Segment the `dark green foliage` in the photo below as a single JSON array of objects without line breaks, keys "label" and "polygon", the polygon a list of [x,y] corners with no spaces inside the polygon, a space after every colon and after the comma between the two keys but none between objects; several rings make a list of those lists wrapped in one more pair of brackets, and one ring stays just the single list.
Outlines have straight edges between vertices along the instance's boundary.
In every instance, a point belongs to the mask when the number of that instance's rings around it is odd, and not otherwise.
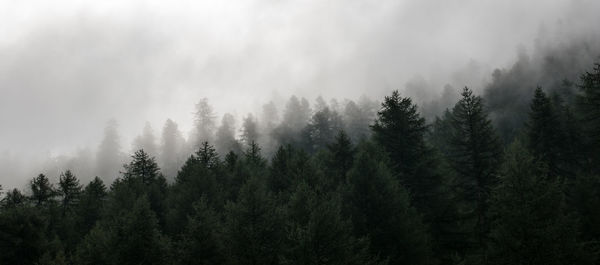
[{"label": "dark green foliage", "polygon": [[419,215],[411,205],[407,191],[393,178],[392,171],[387,167],[385,158],[382,151],[373,144],[366,142],[361,145],[354,161],[354,165],[348,174],[348,185],[346,189],[345,202],[352,220],[356,234],[361,237],[368,236],[371,242],[371,253],[385,258],[389,258],[390,264],[426,264],[430,261],[431,250],[427,233]]},{"label": "dark green foliage", "polygon": [[133,181],[133,179],[139,179],[143,183],[147,185],[155,181],[159,173],[159,169],[154,157],[150,157],[144,150],[140,149],[131,156],[132,160],[129,164],[124,166],[125,172],[123,173],[124,177],[124,181]]},{"label": "dark green foliage", "polygon": [[27,201],[27,197],[21,193],[18,189],[14,189],[6,193],[5,197],[2,199],[1,204],[2,208],[7,208],[7,209],[19,207],[24,205]]},{"label": "dark green foliage", "polygon": [[106,188],[103,182],[97,177],[96,177],[86,186],[81,194],[79,204],[77,210],[77,214],[79,218],[79,232],[83,235],[87,233],[95,224],[100,218],[103,205],[106,198],[107,194]]},{"label": "dark green foliage", "polygon": [[[46,239],[45,232],[46,224],[43,217],[40,212],[27,206],[15,207],[20,204],[11,203],[10,208],[6,208],[0,211],[0,264],[35,264],[46,250],[48,244]],[[18,191],[13,190],[13,196],[18,196]]]},{"label": "dark green foliage", "polygon": [[71,171],[67,169],[67,171],[61,174],[59,182],[58,193],[62,200],[61,205],[63,209],[63,215],[67,210],[71,210],[78,202],[82,187],[79,183],[79,181]]},{"label": "dark green foliage", "polygon": [[588,150],[588,156],[586,161],[590,168],[596,174],[600,172],[600,64],[596,64],[591,72],[587,72],[581,76],[580,93],[577,99],[577,109],[582,123],[586,138],[585,139]]},{"label": "dark green foliage", "polygon": [[221,233],[222,229],[219,218],[219,214],[210,207],[205,200],[202,199],[194,204],[194,209],[188,218],[188,223],[185,230],[180,239],[175,245],[177,250],[176,261],[177,264],[223,264],[225,260],[224,252],[225,248],[222,244]]},{"label": "dark green foliage", "polygon": [[562,142],[564,138],[563,133],[558,116],[551,101],[540,87],[536,87],[530,107],[531,108],[529,116],[528,128],[527,132],[529,149],[537,160],[544,163],[548,166],[550,175],[554,177],[560,176],[562,172],[559,167],[560,163]]},{"label": "dark green foliage", "polygon": [[331,176],[335,184],[343,183],[345,181],[347,172],[349,171],[352,166],[354,158],[355,153],[355,149],[350,139],[346,133],[343,130],[338,132],[334,142],[328,145],[327,148],[330,154],[329,159],[327,162],[327,166],[331,169]]},{"label": "dark green foliage", "polygon": [[508,150],[498,186],[493,191],[491,213],[494,219],[493,226],[490,236],[491,242],[487,257],[492,264],[586,264],[587,256],[577,238],[577,228],[575,220],[567,211],[561,184],[555,179],[547,179],[544,164],[537,163],[519,142],[514,142]]},{"label": "dark green foliage", "polygon": [[278,264],[280,259],[280,254],[284,237],[283,222],[283,214],[281,209],[276,205],[273,196],[267,191],[265,183],[257,176],[252,176],[244,185],[241,189],[236,202],[229,202],[225,208],[225,241],[229,251],[227,256],[231,264]]},{"label": "dark green foliage", "polygon": [[481,97],[473,95],[472,91],[465,87],[462,93],[462,97],[452,110],[452,135],[449,141],[449,153],[447,158],[456,175],[453,185],[457,198],[458,208],[463,220],[463,227],[467,235],[463,243],[463,249],[473,248],[477,249],[484,245],[489,227],[489,221],[486,215],[488,208],[488,201],[491,190],[497,182],[497,172],[501,158],[501,146],[485,110]]},{"label": "dark green foliage", "polygon": [[123,211],[120,215],[108,218],[99,224],[84,238],[77,251],[77,264],[163,264],[167,261],[168,241],[162,237],[158,229],[158,223],[146,196],[141,196],[128,211]]},{"label": "dark green foliage", "polygon": [[309,151],[314,152],[323,148],[333,141],[336,135],[343,127],[341,118],[337,112],[329,109],[329,107],[324,107],[324,108],[316,112],[311,118],[304,130],[304,135],[307,142],[307,147]]},{"label": "dark green foliage", "polygon": [[36,206],[43,206],[49,203],[53,202],[53,198],[56,196],[56,192],[53,186],[50,182],[48,178],[43,174],[39,174],[39,175],[30,181],[30,188],[32,192],[31,200],[33,201]]},{"label": "dark green foliage", "polygon": [[370,257],[367,238],[356,239],[352,234],[352,226],[351,221],[342,217],[341,212],[341,201],[337,194],[323,195],[317,195],[307,184],[301,183],[292,195],[289,205],[288,243],[289,247],[285,254],[284,264],[377,264],[377,260]]}]

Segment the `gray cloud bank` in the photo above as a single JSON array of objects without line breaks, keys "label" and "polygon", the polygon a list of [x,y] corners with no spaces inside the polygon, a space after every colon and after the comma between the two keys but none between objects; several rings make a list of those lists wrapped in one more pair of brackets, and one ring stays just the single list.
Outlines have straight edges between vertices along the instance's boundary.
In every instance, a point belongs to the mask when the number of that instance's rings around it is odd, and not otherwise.
[{"label": "gray cloud bank", "polygon": [[[558,54],[563,62],[573,57],[576,62],[564,64],[569,76],[590,65],[597,50],[600,1],[401,1],[394,0],[370,1],[359,0],[305,1],[235,1],[119,1],[102,3],[79,1],[7,1],[0,4],[0,73],[0,185],[19,186],[34,172],[44,172],[48,157],[91,157],[99,143],[107,120],[114,118],[118,121],[124,150],[129,151],[129,144],[148,120],[158,132],[167,117],[175,120],[184,132],[191,130],[194,104],[204,97],[208,97],[219,115],[230,112],[239,118],[247,112],[257,112],[269,100],[281,101],[294,94],[313,100],[318,96],[355,99],[362,95],[377,99],[397,88],[423,104],[438,104],[442,108],[450,103],[437,100],[446,85],[457,88],[467,85],[481,92],[495,82],[492,73],[496,67],[508,73],[515,62],[523,62],[523,55],[542,62],[548,53]],[[562,54],[564,47],[578,47],[574,56]],[[549,74],[534,74],[527,85]]]}]

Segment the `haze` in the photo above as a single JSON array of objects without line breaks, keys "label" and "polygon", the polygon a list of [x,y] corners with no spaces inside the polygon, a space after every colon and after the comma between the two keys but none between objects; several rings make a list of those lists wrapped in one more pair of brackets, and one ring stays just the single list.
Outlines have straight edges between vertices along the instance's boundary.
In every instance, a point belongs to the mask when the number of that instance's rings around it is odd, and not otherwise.
[{"label": "haze", "polygon": [[[363,95],[377,100],[395,88],[421,102],[437,98],[446,84],[456,87],[470,86],[479,91],[489,82],[494,68],[510,68],[520,53],[534,54],[547,40],[557,47],[581,39],[598,39],[600,1],[405,1],[393,0],[371,1],[356,0],[306,1],[245,0],[235,1],[16,1],[0,1],[0,182],[7,187],[22,186],[32,173],[46,170],[36,161],[98,148],[107,120],[114,119],[119,123],[123,152],[129,152],[132,139],[141,132],[147,120],[158,135],[166,119],[170,118],[178,123],[185,136],[192,129],[194,104],[207,97],[219,116],[231,112],[238,120],[248,112],[258,112],[269,100],[281,105],[293,94],[313,101],[320,95],[327,99],[356,99]],[[418,89],[404,89],[419,82]]]}]

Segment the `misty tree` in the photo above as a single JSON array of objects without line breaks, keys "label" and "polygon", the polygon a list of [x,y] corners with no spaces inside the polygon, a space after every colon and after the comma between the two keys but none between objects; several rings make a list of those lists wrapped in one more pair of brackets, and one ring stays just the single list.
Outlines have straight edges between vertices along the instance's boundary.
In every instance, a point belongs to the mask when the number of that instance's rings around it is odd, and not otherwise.
[{"label": "misty tree", "polygon": [[28,198],[17,189],[15,188],[13,189],[8,191],[5,195],[0,202],[0,206],[3,208],[7,208],[7,209],[19,207],[26,203]]},{"label": "misty tree", "polygon": [[450,153],[447,157],[453,169],[456,173],[453,188],[457,193],[458,206],[465,221],[463,225],[466,235],[465,241],[466,249],[474,248],[477,253],[485,243],[489,227],[489,220],[486,214],[489,207],[489,196],[491,190],[497,182],[497,173],[501,159],[501,147],[500,142],[485,111],[482,98],[473,94],[466,86],[461,93],[462,97],[453,108],[451,117],[452,135],[449,144]]},{"label": "misty tree", "polygon": [[203,98],[197,103],[195,107],[194,120],[195,131],[194,140],[194,145],[197,146],[203,142],[207,141],[212,143],[216,126],[216,115],[214,112],[213,108],[209,103],[207,98]]},{"label": "misty tree", "polygon": [[370,126],[376,118],[377,107],[376,103],[365,97],[361,97],[359,103],[350,100],[345,104],[342,117],[345,125],[345,130],[348,134],[354,143],[358,143],[359,140],[368,138],[371,134]]},{"label": "misty tree", "polygon": [[104,134],[103,139],[98,149],[96,156],[96,171],[97,175],[109,181],[114,180],[118,175],[118,171],[122,164],[122,158],[120,141],[117,129],[117,122],[113,119],[108,122],[104,130]]},{"label": "misty tree", "polygon": [[282,121],[280,125],[273,130],[273,138],[280,144],[299,144],[301,131],[304,127],[310,118],[311,114],[310,106],[307,100],[303,98],[300,101],[296,96],[292,96],[286,104]]},{"label": "misty tree", "polygon": [[313,152],[325,147],[334,140],[334,138],[341,129],[343,129],[343,124],[341,118],[337,112],[331,110],[326,106],[313,115],[304,129],[304,133],[308,145],[308,149]]},{"label": "misty tree", "polygon": [[235,137],[235,120],[232,114],[227,113],[223,116],[221,124],[216,133],[215,146],[219,154],[224,155],[231,151],[239,153],[241,151],[241,147],[239,142]]},{"label": "misty tree", "polygon": [[247,146],[245,147],[249,146],[253,142],[258,142],[259,134],[259,130],[257,122],[253,115],[250,113],[244,118],[241,131],[241,138],[242,142]]},{"label": "misty tree", "polygon": [[152,156],[156,156],[158,154],[157,150],[156,141],[155,137],[154,132],[149,122],[146,122],[143,131],[142,135],[139,136],[134,139],[133,146],[133,150],[138,150],[143,149],[147,153]]},{"label": "misty tree", "polygon": [[82,187],[81,186],[78,179],[76,177],[69,169],[61,174],[59,181],[58,193],[62,200],[61,205],[63,209],[63,215],[67,210],[71,210],[78,202]]},{"label": "misty tree", "polygon": [[160,173],[159,168],[155,161],[155,158],[151,156],[142,149],[135,151],[135,153],[131,156],[132,160],[129,164],[124,165],[125,172],[123,172],[124,180],[135,179],[139,179],[142,183],[146,184],[150,184],[156,180]]},{"label": "misty tree", "polygon": [[178,125],[170,119],[167,119],[163,128],[160,147],[159,158],[159,165],[164,175],[172,181],[175,177],[177,172],[182,165],[184,161],[185,140],[178,128]]},{"label": "misty tree", "polygon": [[108,194],[105,186],[101,179],[96,177],[86,185],[79,197],[79,203],[76,211],[79,218],[78,227],[80,234],[87,234],[87,233],[101,217],[101,212],[103,208],[104,202]]}]

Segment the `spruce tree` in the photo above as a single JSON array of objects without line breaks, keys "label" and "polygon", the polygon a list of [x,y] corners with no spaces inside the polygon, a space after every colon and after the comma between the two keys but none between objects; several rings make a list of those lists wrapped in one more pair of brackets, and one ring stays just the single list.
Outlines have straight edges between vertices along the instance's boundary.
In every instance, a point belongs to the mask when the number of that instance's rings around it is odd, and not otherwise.
[{"label": "spruce tree", "polygon": [[347,207],[346,212],[352,219],[356,236],[361,237],[369,236],[371,244],[371,254],[383,258],[389,258],[390,264],[427,264],[431,257],[431,249],[429,241],[429,236],[419,214],[410,204],[408,192],[400,185],[387,165],[387,160],[380,149],[372,143],[366,142],[361,144],[355,158],[354,164],[348,175],[347,186],[345,190],[344,203]]},{"label": "spruce tree", "polygon": [[529,119],[527,128],[528,144],[529,148],[536,159],[544,163],[548,166],[550,175],[557,178],[562,173],[560,169],[561,159],[561,142],[564,138],[559,118],[550,99],[545,94],[541,87],[537,86],[530,107]]},{"label": "spruce tree", "polygon": [[580,84],[579,87],[580,93],[577,98],[577,110],[583,126],[587,152],[587,159],[586,163],[592,174],[596,174],[600,173],[600,64],[596,64],[591,72],[587,72],[581,76]]},{"label": "spruce tree", "polygon": [[462,97],[454,107],[452,111],[452,135],[449,145],[449,153],[447,157],[451,166],[456,173],[453,188],[456,192],[457,199],[456,203],[464,222],[462,226],[466,234],[462,243],[464,248],[472,250],[467,252],[480,252],[486,240],[486,236],[489,230],[489,221],[486,216],[490,191],[497,182],[497,173],[501,157],[501,145],[488,117],[481,97],[475,96],[471,90],[465,87],[462,93]]},{"label": "spruce tree", "polygon": [[501,171],[499,185],[494,189],[491,201],[491,213],[494,220],[490,236],[491,242],[487,255],[491,264],[589,264],[587,256],[578,240],[576,219],[566,209],[565,200],[560,182],[556,179],[548,179],[545,166],[534,159],[518,141],[511,145],[506,155],[505,161]]},{"label": "spruce tree", "polygon": [[74,207],[78,202],[82,187],[79,183],[79,181],[73,173],[69,170],[68,170],[61,174],[59,181],[59,185],[58,192],[62,198],[61,205],[63,209],[63,215],[68,210]]},{"label": "spruce tree", "polygon": [[39,174],[39,175],[30,181],[30,188],[32,192],[31,199],[37,207],[42,206],[48,203],[53,202],[53,198],[56,196],[56,192],[53,186],[50,182],[48,178],[43,174]]},{"label": "spruce tree", "polygon": [[267,190],[265,183],[258,176],[252,176],[244,185],[241,189],[236,202],[229,202],[225,208],[225,241],[229,251],[227,256],[233,264],[278,264],[280,261],[280,254],[284,237],[283,222],[283,214],[281,209],[276,205],[273,197]]}]

